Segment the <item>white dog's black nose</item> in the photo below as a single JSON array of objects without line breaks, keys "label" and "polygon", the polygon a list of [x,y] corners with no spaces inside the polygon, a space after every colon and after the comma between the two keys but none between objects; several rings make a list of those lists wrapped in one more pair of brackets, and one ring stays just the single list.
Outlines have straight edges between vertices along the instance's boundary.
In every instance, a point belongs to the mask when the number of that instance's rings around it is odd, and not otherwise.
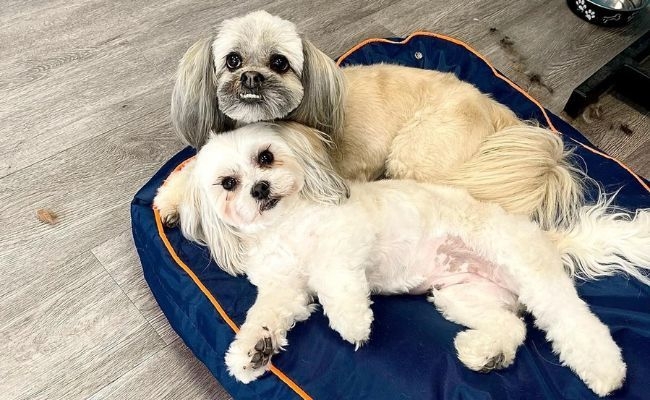
[{"label": "white dog's black nose", "polygon": [[268,198],[270,194],[270,185],[268,181],[260,181],[255,184],[251,190],[251,196],[256,199],[259,200],[263,200],[268,199]]},{"label": "white dog's black nose", "polygon": [[247,71],[242,74],[240,79],[243,87],[250,89],[255,89],[260,87],[262,83],[265,79],[261,73],[254,71]]}]

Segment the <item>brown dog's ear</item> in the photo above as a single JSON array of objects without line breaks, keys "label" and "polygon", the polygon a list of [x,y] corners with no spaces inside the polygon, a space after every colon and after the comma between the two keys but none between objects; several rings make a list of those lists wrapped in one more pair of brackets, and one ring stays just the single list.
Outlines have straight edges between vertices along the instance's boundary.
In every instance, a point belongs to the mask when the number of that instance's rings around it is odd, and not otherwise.
[{"label": "brown dog's ear", "polygon": [[171,116],[172,122],[177,132],[184,141],[197,149],[201,148],[207,140],[211,130],[218,133],[229,129],[229,120],[219,109],[216,93],[216,81],[215,68],[212,53],[212,38],[206,38],[198,41],[189,48],[179,63],[171,104]]},{"label": "brown dog's ear", "polygon": [[344,121],[344,107],[345,85],[344,76],[338,66],[325,54],[314,46],[310,41],[302,39],[304,59],[302,77],[302,83],[304,91],[303,99],[299,106],[290,114],[289,119],[296,121],[319,130],[327,134],[332,138],[336,137],[342,133]]},{"label": "brown dog's ear", "polygon": [[293,122],[288,123],[278,124],[280,135],[290,147],[302,169],[304,174],[304,184],[301,193],[304,197],[322,204],[339,204],[351,196],[346,181],[334,170],[329,153],[331,143],[324,133],[309,127]]}]

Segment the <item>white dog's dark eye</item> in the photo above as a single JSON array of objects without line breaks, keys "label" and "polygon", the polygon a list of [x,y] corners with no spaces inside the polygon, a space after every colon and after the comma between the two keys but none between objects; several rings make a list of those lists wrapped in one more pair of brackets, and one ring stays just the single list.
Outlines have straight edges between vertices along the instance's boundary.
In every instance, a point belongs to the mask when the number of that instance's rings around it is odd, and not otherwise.
[{"label": "white dog's dark eye", "polygon": [[259,153],[258,158],[258,163],[262,166],[268,166],[272,164],[274,160],[274,156],[272,152],[267,149]]},{"label": "white dog's dark eye", "polygon": [[285,57],[281,55],[272,55],[270,59],[270,68],[274,71],[279,73],[283,73],[287,71],[289,67],[289,63],[286,57]]},{"label": "white dog's dark eye", "polygon": [[226,65],[229,70],[233,70],[238,69],[241,65],[242,63],[241,58],[239,54],[232,52],[234,53],[229,53],[226,57]]},{"label": "white dog's dark eye", "polygon": [[221,180],[221,185],[226,191],[231,191],[235,189],[237,185],[237,180],[233,177],[226,177]]}]

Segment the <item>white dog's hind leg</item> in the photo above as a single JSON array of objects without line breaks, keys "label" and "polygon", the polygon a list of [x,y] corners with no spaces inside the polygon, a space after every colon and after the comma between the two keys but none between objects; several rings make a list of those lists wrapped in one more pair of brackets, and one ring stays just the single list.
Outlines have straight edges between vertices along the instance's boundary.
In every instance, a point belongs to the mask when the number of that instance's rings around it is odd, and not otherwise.
[{"label": "white dog's hind leg", "polygon": [[621,387],[626,376],[626,366],[622,359],[621,350],[614,341],[607,326],[602,323],[589,309],[587,305],[580,299],[570,278],[566,274],[539,273],[522,283],[519,292],[520,300],[535,317],[536,325],[547,332],[547,338],[563,363],[571,368],[596,394],[603,396]]},{"label": "white dog's hind leg", "polygon": [[507,293],[502,293],[492,282],[475,282],[453,285],[439,290],[435,290],[429,300],[433,302],[438,310],[449,320],[470,328],[458,334],[454,341],[459,359],[469,368],[476,371],[484,372],[507,367],[514,362],[517,349],[524,341],[526,333],[525,323],[516,314],[518,305],[515,297]]},{"label": "white dog's hind leg", "polygon": [[270,367],[270,358],[287,344],[286,339],[286,333],[296,322],[307,319],[314,308],[310,296],[305,289],[281,284],[267,287],[260,287],[256,301],[247,314],[246,321],[241,327],[225,356],[225,362],[230,374],[243,383],[248,383],[258,378]]},{"label": "white dog's hind leg", "polygon": [[[621,351],[612,338],[608,328],[591,312],[586,304],[579,298],[572,281],[564,270],[558,249],[543,233],[537,226],[516,216],[508,215],[493,209],[481,225],[472,230],[463,232],[466,238],[466,242],[492,261],[504,267],[517,290],[520,302],[533,314],[539,327],[547,333],[547,338],[563,363],[568,366],[597,394],[603,396],[620,387],[623,383],[626,372],[626,366],[622,359]],[[477,214],[486,210],[476,209]]]}]

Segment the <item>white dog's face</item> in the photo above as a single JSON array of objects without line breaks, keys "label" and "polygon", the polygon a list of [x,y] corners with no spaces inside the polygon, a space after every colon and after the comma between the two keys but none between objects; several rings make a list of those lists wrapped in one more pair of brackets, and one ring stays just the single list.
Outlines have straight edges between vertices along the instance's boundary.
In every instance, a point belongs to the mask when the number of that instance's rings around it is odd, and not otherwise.
[{"label": "white dog's face", "polygon": [[212,46],[216,76],[217,99],[222,112],[233,120],[249,123],[259,121],[281,119],[297,108],[303,98],[304,92],[302,81],[304,56],[302,41],[294,24],[264,11],[257,11],[241,17],[224,21]]},{"label": "white dog's face", "polygon": [[282,140],[270,125],[258,124],[244,127],[235,131],[214,136],[202,149],[197,156],[196,171],[199,186],[205,198],[215,202],[218,217],[227,224],[243,231],[250,231],[273,222],[274,215],[281,215],[282,209],[290,206],[290,198],[299,193],[305,184],[303,170],[286,142]]}]

